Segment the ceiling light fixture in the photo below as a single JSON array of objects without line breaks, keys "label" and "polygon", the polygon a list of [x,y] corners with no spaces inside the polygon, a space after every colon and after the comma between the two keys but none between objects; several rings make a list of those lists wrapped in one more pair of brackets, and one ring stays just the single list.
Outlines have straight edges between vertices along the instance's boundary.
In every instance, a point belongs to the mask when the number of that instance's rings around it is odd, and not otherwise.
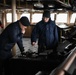
[{"label": "ceiling light fixture", "polygon": [[55,6],[51,4],[47,6],[50,7],[50,8]]},{"label": "ceiling light fixture", "polygon": [[34,4],[35,7],[42,8],[44,7],[43,4],[40,3],[40,0],[38,0],[38,2]]}]

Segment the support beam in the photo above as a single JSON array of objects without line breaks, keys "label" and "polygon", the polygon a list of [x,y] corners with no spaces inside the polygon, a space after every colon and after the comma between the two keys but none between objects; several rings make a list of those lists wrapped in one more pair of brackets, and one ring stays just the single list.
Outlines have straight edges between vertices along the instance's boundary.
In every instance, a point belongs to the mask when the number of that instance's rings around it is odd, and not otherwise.
[{"label": "support beam", "polygon": [[[16,20],[16,0],[12,0],[12,22],[15,22]],[[12,53],[14,57],[16,54],[16,45],[12,48]]]}]

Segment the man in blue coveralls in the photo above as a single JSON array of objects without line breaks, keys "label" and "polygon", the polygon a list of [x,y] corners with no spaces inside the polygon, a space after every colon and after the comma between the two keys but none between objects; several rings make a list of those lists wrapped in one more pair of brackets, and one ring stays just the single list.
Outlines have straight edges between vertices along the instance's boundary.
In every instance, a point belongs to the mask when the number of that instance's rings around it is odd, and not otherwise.
[{"label": "man in blue coveralls", "polygon": [[51,50],[52,48],[53,52],[56,52],[56,48],[58,43],[58,30],[56,25],[54,21],[51,20],[50,15],[50,11],[46,10],[43,12],[43,16],[41,21],[37,23],[32,32],[31,37],[31,43],[33,46],[37,43],[36,42],[38,38],[38,53],[43,52],[45,50]]}]

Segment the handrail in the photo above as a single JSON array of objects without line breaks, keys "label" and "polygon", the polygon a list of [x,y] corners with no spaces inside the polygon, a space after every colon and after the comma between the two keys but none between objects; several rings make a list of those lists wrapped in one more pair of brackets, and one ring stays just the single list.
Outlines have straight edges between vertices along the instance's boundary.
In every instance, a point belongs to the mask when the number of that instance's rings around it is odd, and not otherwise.
[{"label": "handrail", "polygon": [[76,57],[76,47],[75,47],[65,60],[61,65],[54,70],[52,72],[50,75],[65,75],[65,71],[69,71],[68,70],[75,59]]}]

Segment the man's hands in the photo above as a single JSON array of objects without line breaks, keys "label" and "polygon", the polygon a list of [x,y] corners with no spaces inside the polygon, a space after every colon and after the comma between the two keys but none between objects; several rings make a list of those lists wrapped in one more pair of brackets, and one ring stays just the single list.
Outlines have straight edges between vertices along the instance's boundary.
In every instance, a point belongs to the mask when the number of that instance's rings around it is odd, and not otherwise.
[{"label": "man's hands", "polygon": [[[33,53],[30,51],[26,51],[28,52],[23,51],[22,53],[21,51],[21,55],[25,55]],[[36,42],[32,42],[31,45],[34,46],[36,45]]]},{"label": "man's hands", "polygon": [[32,52],[26,51],[28,52],[21,52],[22,57],[23,56],[30,57],[32,56]]},{"label": "man's hands", "polygon": [[24,52],[21,52],[22,55],[26,55],[26,52],[22,51]]},{"label": "man's hands", "polygon": [[33,47],[36,43],[37,42],[35,42],[30,43],[32,44]]}]

